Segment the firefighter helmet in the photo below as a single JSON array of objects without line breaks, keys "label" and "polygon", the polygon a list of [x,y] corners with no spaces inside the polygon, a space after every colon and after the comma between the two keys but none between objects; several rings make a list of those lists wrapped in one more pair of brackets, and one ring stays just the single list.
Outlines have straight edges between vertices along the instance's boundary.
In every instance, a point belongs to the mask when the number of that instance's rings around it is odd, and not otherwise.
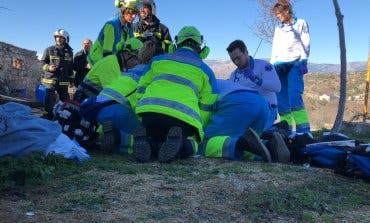
[{"label": "firefighter helmet", "polygon": [[58,30],[54,32],[54,37],[59,36],[60,36],[64,38],[65,38],[66,43],[69,43],[69,39],[70,39],[68,32],[63,29],[58,29]]},{"label": "firefighter helmet", "polygon": [[154,1],[155,0],[142,0],[142,4],[145,5],[150,5],[151,7],[152,14],[155,15],[156,13],[156,5]]}]

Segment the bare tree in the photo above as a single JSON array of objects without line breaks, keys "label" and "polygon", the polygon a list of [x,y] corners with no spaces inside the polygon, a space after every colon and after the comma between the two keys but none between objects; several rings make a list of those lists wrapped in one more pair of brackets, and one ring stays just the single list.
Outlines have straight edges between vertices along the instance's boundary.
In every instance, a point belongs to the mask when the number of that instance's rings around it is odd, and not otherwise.
[{"label": "bare tree", "polygon": [[267,42],[272,43],[273,36],[276,23],[276,20],[274,15],[271,10],[273,6],[275,1],[271,0],[258,0],[260,7],[257,12],[258,16],[257,17],[258,19],[251,28],[254,33],[261,39],[266,41]]},{"label": "bare tree", "polygon": [[10,9],[6,7],[0,6],[0,13],[3,9],[4,10],[10,11]]},{"label": "bare tree", "polygon": [[[275,26],[277,25],[277,21],[274,14],[272,10],[273,6],[277,3],[277,0],[258,0],[259,7],[257,12],[257,16],[258,20],[254,22],[253,26],[251,27],[250,27],[255,34],[261,39],[269,43],[272,43],[272,41],[274,33]],[[291,3],[293,6],[296,1],[297,0],[292,0]]]},{"label": "bare tree", "polygon": [[334,132],[338,132],[341,128],[342,123],[345,109],[346,97],[347,75],[347,64],[346,53],[345,36],[343,22],[343,17],[344,17],[341,13],[341,11],[337,0],[333,0],[333,2],[337,19],[338,30],[339,34],[340,52],[341,67],[340,76],[340,95],[337,115],[333,126],[331,131]]}]

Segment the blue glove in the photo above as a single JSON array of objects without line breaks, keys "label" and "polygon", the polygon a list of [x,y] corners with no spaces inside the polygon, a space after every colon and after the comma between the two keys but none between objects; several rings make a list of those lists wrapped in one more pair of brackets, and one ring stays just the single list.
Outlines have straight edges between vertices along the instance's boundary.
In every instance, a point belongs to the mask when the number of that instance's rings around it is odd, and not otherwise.
[{"label": "blue glove", "polygon": [[299,67],[298,68],[298,69],[303,76],[304,74],[308,73],[307,62],[307,60],[305,59],[302,60],[298,60],[300,61],[296,62],[295,66]]},{"label": "blue glove", "polygon": [[248,68],[244,70],[243,69],[243,74],[246,79],[248,78],[253,82],[260,86],[262,83],[262,79],[259,78],[255,75],[253,70],[249,68]]}]

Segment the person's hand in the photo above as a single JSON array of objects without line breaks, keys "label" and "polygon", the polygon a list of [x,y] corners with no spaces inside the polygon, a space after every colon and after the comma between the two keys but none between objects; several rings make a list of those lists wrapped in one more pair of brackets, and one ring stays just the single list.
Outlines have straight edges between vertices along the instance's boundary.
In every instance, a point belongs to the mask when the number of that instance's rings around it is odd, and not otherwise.
[{"label": "person's hand", "polygon": [[296,62],[296,67],[297,65],[298,69],[303,76],[305,74],[308,73],[307,62],[307,60],[298,60],[300,61]]},{"label": "person's hand", "polygon": [[243,72],[244,76],[247,80],[248,77],[250,80],[258,85],[261,85],[262,83],[262,79],[258,78],[254,73],[253,69],[249,68],[245,69]]},{"label": "person's hand", "polygon": [[256,77],[253,70],[249,68],[248,68],[244,70],[243,69],[243,74],[246,79],[248,78],[252,81],[254,82],[256,78]]},{"label": "person's hand", "polygon": [[56,65],[53,64],[48,66],[48,71],[53,73],[54,72],[55,72],[57,68]]},{"label": "person's hand", "polygon": [[89,63],[88,62],[85,68],[87,69],[91,69],[91,67]]}]

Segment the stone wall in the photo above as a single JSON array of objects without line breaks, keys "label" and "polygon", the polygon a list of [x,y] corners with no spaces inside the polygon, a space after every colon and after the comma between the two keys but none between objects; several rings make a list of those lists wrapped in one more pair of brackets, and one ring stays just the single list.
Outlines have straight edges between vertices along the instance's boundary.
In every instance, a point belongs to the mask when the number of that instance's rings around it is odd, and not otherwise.
[{"label": "stone wall", "polygon": [[41,69],[41,63],[37,57],[36,51],[33,51],[17,47],[0,41],[0,94],[18,97],[24,97],[30,99],[34,99],[34,95],[35,87],[40,83]]}]

